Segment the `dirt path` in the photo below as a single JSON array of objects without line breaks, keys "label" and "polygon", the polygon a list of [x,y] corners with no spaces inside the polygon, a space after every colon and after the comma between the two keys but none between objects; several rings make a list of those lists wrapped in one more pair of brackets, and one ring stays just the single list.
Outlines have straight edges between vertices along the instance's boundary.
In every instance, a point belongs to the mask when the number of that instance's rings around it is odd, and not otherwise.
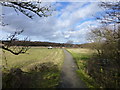
[{"label": "dirt path", "polygon": [[59,86],[61,88],[85,88],[86,86],[80,79],[76,73],[77,67],[73,59],[73,58],[69,52],[64,49],[63,50],[65,54],[65,59],[62,70],[61,77],[61,82]]}]

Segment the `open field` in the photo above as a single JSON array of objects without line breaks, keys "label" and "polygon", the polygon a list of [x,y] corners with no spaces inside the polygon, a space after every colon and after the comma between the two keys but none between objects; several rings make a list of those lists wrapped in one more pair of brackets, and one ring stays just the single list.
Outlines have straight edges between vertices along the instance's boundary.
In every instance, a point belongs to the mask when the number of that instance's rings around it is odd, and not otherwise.
[{"label": "open field", "polygon": [[[64,54],[62,50],[62,49],[53,48],[53,49],[42,48],[36,47],[32,47],[26,54],[14,55],[9,52],[5,51],[5,53],[3,53],[2,58],[2,64],[5,65],[5,66],[9,71],[12,68],[19,68],[23,71],[22,76],[25,76],[21,79],[29,78],[30,79],[23,82],[19,82],[22,83],[29,82],[28,86],[22,85],[24,87],[41,88],[48,87],[55,87],[59,84],[60,78],[60,73],[64,58]],[[3,86],[6,87],[11,87],[11,85],[7,85],[6,83],[6,77],[3,77],[4,81],[3,82]],[[9,72],[6,72],[4,76],[7,76],[5,75]],[[11,78],[12,77],[7,77],[7,78]],[[7,67],[6,65],[6,61],[7,63]],[[13,84],[15,82],[14,80]],[[11,83],[13,82],[8,82]],[[15,79],[14,77],[13,79]],[[3,71],[4,73],[4,70]]]},{"label": "open field", "polygon": [[59,66],[60,68],[63,60],[63,54],[61,49],[56,49],[58,48],[54,49],[50,49],[50,50],[46,48],[33,47],[32,49],[31,47],[30,51],[29,49],[27,53],[18,55],[14,55],[9,52],[5,51],[5,53],[3,53],[2,58],[2,63],[4,66],[6,62],[5,59],[6,56],[7,64],[8,64],[7,67],[10,68],[16,67],[21,68],[24,70],[25,68],[25,70],[36,64],[38,64],[46,62],[53,62]]},{"label": "open field", "polygon": [[[76,61],[76,63],[79,69],[80,67],[81,69],[81,63],[84,63],[84,65],[86,61],[87,63],[87,61],[90,57],[95,51],[88,49],[74,48],[68,48],[70,49],[66,49],[73,55],[73,57]],[[84,66],[86,66],[85,64]]]},{"label": "open field", "polygon": [[93,88],[98,87],[93,79],[88,75],[86,70],[87,66],[87,63],[93,53],[94,53],[96,52],[90,49],[85,49],[81,48],[83,49],[79,48],[74,49],[76,48],[68,48],[67,50],[72,54],[73,58],[74,58],[78,68],[77,72],[80,77],[86,84],[89,88]]}]

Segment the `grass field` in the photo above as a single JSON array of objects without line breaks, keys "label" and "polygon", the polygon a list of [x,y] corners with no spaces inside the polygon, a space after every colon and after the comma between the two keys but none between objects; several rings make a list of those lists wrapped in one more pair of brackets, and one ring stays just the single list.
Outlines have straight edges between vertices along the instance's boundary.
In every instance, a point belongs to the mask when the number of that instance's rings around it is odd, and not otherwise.
[{"label": "grass field", "polygon": [[[30,77],[31,81],[29,82],[31,82],[28,87],[42,88],[47,87],[56,87],[58,85],[60,77],[60,73],[64,58],[64,54],[62,50],[62,49],[55,48],[51,49],[35,47],[32,47],[26,54],[14,55],[9,52],[5,51],[5,53],[3,53],[2,58],[2,64],[5,65],[6,65],[6,61],[7,61],[7,69],[16,68],[21,68],[23,72],[24,71],[26,76],[29,77]],[[10,86],[6,86],[4,87],[8,87]],[[5,58],[6,56],[6,59]]]},{"label": "grass field", "polygon": [[86,70],[87,66],[88,59],[89,61],[91,56],[94,52],[95,54],[95,51],[89,49],[85,49],[81,48],[83,49],[79,48],[74,49],[76,48],[68,48],[67,50],[72,54],[73,58],[74,58],[78,68],[77,72],[80,77],[86,84],[89,88],[94,88],[98,87],[92,78],[88,75]]},{"label": "grass field", "polygon": [[59,66],[60,68],[63,60],[63,53],[61,49],[56,49],[58,48],[52,49],[42,48],[36,47],[34,47],[30,49],[27,53],[18,55],[13,55],[12,53],[5,51],[5,55],[3,52],[2,59],[2,63],[4,66],[6,62],[5,60],[5,56],[8,64],[7,67],[10,68],[16,67],[21,68],[24,70],[24,69],[26,70],[30,68],[30,66],[35,66],[33,65],[38,64],[46,62],[53,62]]}]

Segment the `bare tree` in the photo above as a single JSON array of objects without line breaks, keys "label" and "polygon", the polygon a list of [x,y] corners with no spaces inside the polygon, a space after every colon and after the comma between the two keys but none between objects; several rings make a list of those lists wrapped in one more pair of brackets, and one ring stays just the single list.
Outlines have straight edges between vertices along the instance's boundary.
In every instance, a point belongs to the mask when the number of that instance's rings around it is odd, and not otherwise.
[{"label": "bare tree", "polygon": [[98,19],[102,22],[101,23],[105,24],[116,23],[114,24],[119,24],[120,22],[120,1],[118,2],[103,2],[98,5],[103,8],[105,11],[105,13],[104,13],[99,17],[96,18]]},{"label": "bare tree", "polygon": [[[119,78],[120,70],[119,72],[120,65],[120,61],[119,63],[120,57],[120,47],[119,49],[120,41],[120,2],[102,2],[100,5],[101,7],[105,9],[105,13],[103,13],[101,17],[100,15],[97,19],[102,23],[102,27],[96,28],[91,31],[90,36],[91,40],[93,40],[94,41],[93,46],[93,48],[97,50],[98,53],[91,58],[94,60],[89,61],[88,65],[89,65],[88,69],[90,69],[90,73],[102,87],[108,87],[115,88],[119,88],[120,84]],[[99,77],[100,75],[101,77],[101,78]]]},{"label": "bare tree", "polygon": [[[28,46],[26,42],[29,40],[27,40],[28,38],[27,36],[23,41],[19,42],[19,39],[16,37],[21,34],[24,30],[20,30],[22,31],[13,32],[15,33],[11,35],[7,38],[7,41],[5,41],[1,42],[5,45],[2,46],[2,49],[6,50],[10,52],[15,55],[21,54],[22,53],[26,53],[26,51],[30,49],[29,44]],[[22,45],[23,44],[25,45]]]},{"label": "bare tree", "polygon": [[18,15],[18,11],[22,13],[28,17],[32,19],[34,19],[32,18],[36,15],[40,17],[43,17],[41,16],[46,17],[51,15],[51,12],[49,11],[52,11],[51,6],[41,6],[41,2],[37,1],[39,2],[35,1],[37,2],[0,2],[0,3],[2,6],[6,6],[9,7],[14,8],[14,9]]},{"label": "bare tree", "polygon": [[[31,2],[5,2],[3,1],[1,2],[0,3],[3,7],[4,6],[14,8],[15,11],[18,15],[20,11],[22,14],[23,12],[23,14],[31,19],[34,19],[32,18],[36,15],[40,17],[46,17],[51,15],[51,10],[52,12],[51,6],[41,6],[41,2],[38,1],[34,2],[29,1]],[[21,34],[24,30],[20,30],[22,31],[14,32],[15,33],[9,36],[8,37],[6,42],[3,42],[4,46],[3,44],[2,49],[6,50],[10,52],[15,55],[20,55],[18,54],[24,53],[28,50],[29,50],[30,47],[26,44],[28,43],[26,43],[28,38],[25,38],[24,41],[23,41],[19,43],[18,44],[19,40],[17,37],[17,36]],[[0,24],[3,26],[9,25],[7,24],[3,22]],[[4,18],[4,14],[2,14],[0,19]]]},{"label": "bare tree", "polygon": [[[99,55],[101,51],[102,54],[103,47],[102,45],[104,42],[104,44],[106,43],[105,47],[106,46],[109,44],[109,45],[114,43],[116,47],[117,48],[113,50],[116,50],[116,54],[117,52],[119,56],[120,54],[120,47],[119,49],[120,41],[120,2],[101,2],[99,6],[103,8],[104,10],[105,8],[105,13],[104,13],[100,16],[97,17],[97,19],[101,22],[103,26],[99,28],[97,28],[93,30],[92,30],[90,38],[95,42],[94,45],[95,43],[94,48],[98,51]],[[101,50],[98,50],[99,49]]]}]

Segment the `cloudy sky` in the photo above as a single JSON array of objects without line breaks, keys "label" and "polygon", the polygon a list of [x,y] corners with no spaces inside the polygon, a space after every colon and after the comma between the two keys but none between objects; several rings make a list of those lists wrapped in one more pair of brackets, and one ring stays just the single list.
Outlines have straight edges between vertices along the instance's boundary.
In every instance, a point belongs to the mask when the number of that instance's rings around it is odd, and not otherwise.
[{"label": "cloudy sky", "polygon": [[47,5],[51,4],[55,9],[56,10],[52,12],[52,16],[46,17],[42,17],[35,16],[34,19],[31,19],[27,17],[21,13],[19,11],[17,14],[13,8],[4,7],[2,8],[3,12],[1,13],[5,14],[3,21],[4,22],[8,24],[10,24],[4,27],[2,27],[2,32],[0,32],[0,33],[2,36],[0,39],[5,39],[9,34],[13,33],[17,30],[20,31],[18,30],[24,29],[24,31],[20,36],[19,38],[22,39],[26,36],[28,36],[31,40],[32,41],[45,41],[61,43],[65,43],[70,40],[71,40],[75,43],[79,44],[88,42],[87,39],[87,35],[90,31],[90,28],[95,27],[96,27],[100,24],[95,20],[95,17],[101,12],[103,12],[103,9],[102,9],[98,6],[99,2],[55,2],[45,3],[45,1],[43,5]]}]

